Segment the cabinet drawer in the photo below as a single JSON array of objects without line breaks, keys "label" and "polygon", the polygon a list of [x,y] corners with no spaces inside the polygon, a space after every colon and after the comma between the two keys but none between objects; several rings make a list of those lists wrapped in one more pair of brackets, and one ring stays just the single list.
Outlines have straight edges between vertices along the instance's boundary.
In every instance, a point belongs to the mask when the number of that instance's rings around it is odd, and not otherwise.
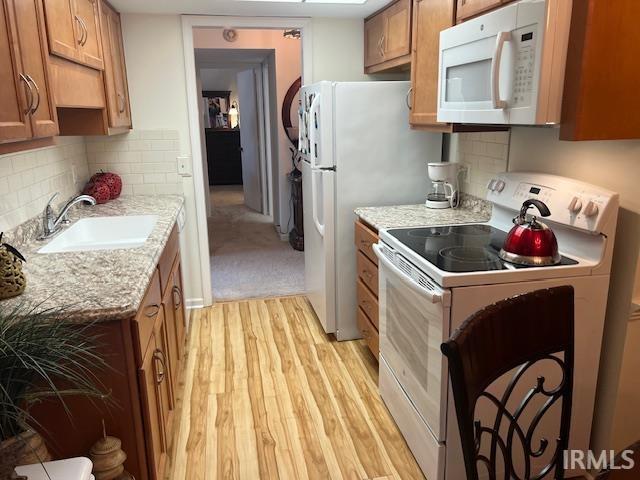
[{"label": "cabinet drawer", "polygon": [[361,281],[373,292],[376,297],[378,296],[378,266],[371,261],[360,251],[357,254],[357,263],[358,275]]},{"label": "cabinet drawer", "polygon": [[369,348],[377,359],[379,356],[379,335],[377,330],[372,324],[367,316],[362,310],[363,309],[358,308],[358,312],[357,317],[358,326],[362,334],[364,340],[367,344]]},{"label": "cabinet drawer", "polygon": [[156,269],[145,294],[133,323],[133,334],[135,343],[137,359],[138,363],[141,364],[150,341],[153,331],[155,322],[162,309],[162,298],[159,279],[159,271]]},{"label": "cabinet drawer", "polygon": [[178,252],[179,246],[178,234],[176,225],[174,225],[158,264],[160,279],[161,292],[165,292],[167,288],[172,282],[172,268]]},{"label": "cabinet drawer", "polygon": [[357,285],[357,293],[358,305],[367,316],[376,329],[378,329],[378,320],[379,316],[378,307],[378,301],[371,291],[366,286],[361,280],[358,280]]},{"label": "cabinet drawer", "polygon": [[371,246],[378,241],[378,235],[360,222],[355,222],[355,243],[357,248],[373,262],[377,265],[378,263],[377,258]]}]

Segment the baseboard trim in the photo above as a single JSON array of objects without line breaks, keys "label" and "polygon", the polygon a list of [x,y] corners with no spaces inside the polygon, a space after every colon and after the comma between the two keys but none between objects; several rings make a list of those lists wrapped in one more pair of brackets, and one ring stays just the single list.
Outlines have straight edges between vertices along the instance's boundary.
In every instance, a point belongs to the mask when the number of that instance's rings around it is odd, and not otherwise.
[{"label": "baseboard trim", "polygon": [[204,302],[203,298],[190,298],[192,299],[187,299],[185,300],[186,308],[189,309],[203,308],[204,306]]}]

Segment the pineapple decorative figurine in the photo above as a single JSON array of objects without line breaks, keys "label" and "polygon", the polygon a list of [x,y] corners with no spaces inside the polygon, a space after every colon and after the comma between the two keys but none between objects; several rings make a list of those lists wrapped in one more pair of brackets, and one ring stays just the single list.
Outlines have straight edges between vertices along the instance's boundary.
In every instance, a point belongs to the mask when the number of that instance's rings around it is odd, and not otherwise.
[{"label": "pineapple decorative figurine", "polygon": [[94,444],[90,451],[90,458],[93,463],[93,474],[96,480],[133,480],[132,476],[124,470],[124,463],[127,457],[126,453],[121,448],[121,440],[115,437],[107,436],[105,426],[103,420],[103,437]]},{"label": "pineapple decorative figurine", "polygon": [[27,262],[16,248],[6,243],[2,243],[2,233],[0,233],[0,300],[13,297],[22,294],[26,287],[26,279],[22,269],[22,262]]}]

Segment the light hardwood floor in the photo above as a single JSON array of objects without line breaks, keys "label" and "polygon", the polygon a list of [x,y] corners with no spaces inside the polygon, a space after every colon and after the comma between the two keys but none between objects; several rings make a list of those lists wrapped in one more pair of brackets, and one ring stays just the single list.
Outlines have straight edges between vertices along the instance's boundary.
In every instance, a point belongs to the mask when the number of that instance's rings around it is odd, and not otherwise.
[{"label": "light hardwood floor", "polygon": [[178,425],[169,480],[230,479],[398,479],[407,480],[424,478],[377,392],[377,362],[361,341],[336,342],[323,332],[307,300],[301,297],[223,303],[193,313],[181,404],[178,411]]}]

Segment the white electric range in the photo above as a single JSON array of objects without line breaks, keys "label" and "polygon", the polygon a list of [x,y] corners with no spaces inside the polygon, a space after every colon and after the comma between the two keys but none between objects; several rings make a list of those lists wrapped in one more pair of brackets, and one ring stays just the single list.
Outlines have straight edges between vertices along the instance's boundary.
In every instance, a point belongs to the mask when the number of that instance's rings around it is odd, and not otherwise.
[{"label": "white electric range", "polygon": [[[381,230],[379,243],[373,247],[379,259],[380,393],[428,480],[461,480],[466,478],[446,360],[440,350],[441,343],[474,312],[497,301],[534,290],[572,284],[575,292],[575,359],[572,422],[569,449],[588,450],[595,399],[596,386],[618,209],[618,195],[604,189],[566,178],[534,173],[509,173],[498,174],[489,184],[487,198],[493,205],[492,216],[488,223],[432,227]],[[550,208],[551,216],[544,219],[556,234],[562,259],[558,265],[543,267],[523,267],[507,263],[497,256],[502,244],[523,201],[529,198],[541,199]],[[545,438],[552,442],[557,434],[559,409],[545,416],[534,432],[534,444]],[[556,375],[545,362],[524,379],[525,389],[534,387],[537,375],[544,375],[550,384]],[[476,414],[487,419],[496,416],[489,407],[478,405]],[[501,393],[510,372],[490,387]],[[532,459],[533,467],[546,465],[544,454]],[[536,414],[525,412],[523,420]]]}]

